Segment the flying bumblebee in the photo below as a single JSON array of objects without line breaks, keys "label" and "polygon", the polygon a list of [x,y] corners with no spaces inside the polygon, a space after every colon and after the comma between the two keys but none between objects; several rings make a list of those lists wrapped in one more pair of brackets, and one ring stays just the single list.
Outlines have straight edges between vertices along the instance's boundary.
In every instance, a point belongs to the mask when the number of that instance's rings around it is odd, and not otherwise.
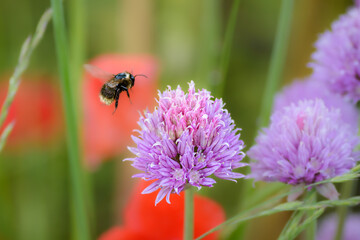
[{"label": "flying bumblebee", "polygon": [[89,64],[85,64],[85,69],[95,77],[99,78],[106,81],[103,85],[100,91],[99,96],[101,102],[109,106],[115,99],[115,108],[113,114],[114,114],[118,106],[118,102],[119,98],[121,92],[126,91],[128,97],[131,103],[129,91],[134,85],[136,76],[141,76],[148,78],[146,75],[140,74],[134,75],[126,71],[116,74],[112,74],[105,71],[95,66]]}]

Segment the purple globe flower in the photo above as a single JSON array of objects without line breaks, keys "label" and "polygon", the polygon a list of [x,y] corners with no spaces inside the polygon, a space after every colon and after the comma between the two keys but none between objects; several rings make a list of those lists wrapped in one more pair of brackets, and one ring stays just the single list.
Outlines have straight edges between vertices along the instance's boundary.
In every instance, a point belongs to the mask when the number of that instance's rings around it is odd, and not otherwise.
[{"label": "purple globe flower", "polygon": [[[334,177],[345,173],[355,166],[359,154],[353,150],[359,141],[353,128],[343,122],[338,109],[327,109],[322,100],[313,100],[299,101],[296,105],[292,104],[272,114],[270,127],[264,129],[256,139],[256,144],[248,152],[248,156],[254,160],[250,164],[252,173],[248,176],[255,179],[269,182],[278,181],[296,186],[301,186],[313,183]],[[336,199],[338,194],[333,184],[324,184],[317,186],[318,192],[324,196],[331,199]],[[301,192],[290,196],[289,201],[294,199],[302,193]]]},{"label": "purple globe flower", "polygon": [[[316,240],[333,240],[336,233],[337,227],[338,219],[337,215],[333,214],[330,214],[332,215],[326,217],[320,222],[319,227],[316,238]],[[342,240],[359,240],[360,238],[360,214],[349,214],[345,222],[343,233]]]},{"label": "purple globe flower", "polygon": [[325,82],[330,89],[335,92],[344,95],[356,103],[360,98],[360,7],[354,7],[332,24],[331,31],[327,31],[323,33],[315,44],[316,50],[312,56],[313,62],[308,65],[314,69],[314,77],[319,80]]},{"label": "purple globe flower", "polygon": [[359,113],[356,107],[348,101],[346,101],[343,97],[328,90],[324,83],[325,82],[317,81],[311,76],[304,80],[298,80],[294,81],[291,85],[284,87],[282,91],[276,95],[274,103],[274,111],[280,110],[284,107],[288,106],[292,103],[296,104],[300,100],[309,100],[322,99],[324,102],[326,107],[330,109],[334,108],[338,108],[341,112],[341,118],[347,123],[354,128],[354,131],[356,131],[358,127],[358,117]]},{"label": "purple globe flower", "polygon": [[203,186],[212,187],[215,182],[211,175],[228,180],[234,180],[245,176],[232,170],[247,165],[241,162],[245,155],[242,151],[244,144],[240,139],[239,129],[235,127],[234,123],[224,105],[221,99],[213,99],[207,90],[195,91],[194,83],[190,82],[188,93],[184,93],[179,86],[175,91],[170,88],[159,94],[159,106],[151,113],[146,111],[139,121],[140,128],[138,137],[132,137],[137,147],[129,147],[130,151],[135,154],[135,158],[126,159],[133,162],[132,166],[144,172],[133,176],[142,178],[146,180],[156,180],[143,191],[144,195],[160,189],[156,199],[155,205],[165,197],[169,204],[170,193],[180,193],[188,184],[199,188]]}]

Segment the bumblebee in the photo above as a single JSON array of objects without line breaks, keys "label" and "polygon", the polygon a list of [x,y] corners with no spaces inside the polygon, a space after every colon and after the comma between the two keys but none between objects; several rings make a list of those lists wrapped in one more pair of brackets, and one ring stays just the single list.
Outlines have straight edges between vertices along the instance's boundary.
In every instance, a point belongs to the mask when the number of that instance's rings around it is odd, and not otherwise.
[{"label": "bumblebee", "polygon": [[99,96],[101,102],[109,106],[115,99],[115,108],[113,114],[114,114],[118,106],[118,102],[119,98],[121,92],[125,91],[131,103],[129,91],[135,84],[135,78],[138,76],[142,76],[147,78],[147,76],[142,74],[134,75],[126,71],[116,74],[116,75],[108,73],[94,66],[86,64],[85,68],[94,76],[101,79],[108,79],[103,85],[100,91]]}]

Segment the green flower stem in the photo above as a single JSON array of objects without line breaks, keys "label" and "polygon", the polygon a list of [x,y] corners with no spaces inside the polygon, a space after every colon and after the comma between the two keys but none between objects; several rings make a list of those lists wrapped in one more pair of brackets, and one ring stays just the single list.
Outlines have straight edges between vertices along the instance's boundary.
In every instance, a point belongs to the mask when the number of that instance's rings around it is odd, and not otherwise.
[{"label": "green flower stem", "polygon": [[278,240],[287,239],[285,238],[287,231],[288,233],[290,228],[291,229],[295,227],[296,229],[300,224],[301,220],[304,216],[304,211],[294,211],[292,214],[292,215],[288,220],[285,226],[286,227],[283,227],[282,231],[279,237],[278,236]]},{"label": "green flower stem", "polygon": [[194,236],[194,193],[191,187],[189,187],[189,188],[185,190],[185,200],[184,205],[185,203],[184,210],[185,208],[184,215],[184,240],[192,240]]},{"label": "green flower stem", "polygon": [[[346,206],[339,206],[337,210],[338,218],[338,222],[337,231],[335,236],[335,240],[341,240],[342,238],[343,231],[346,218],[348,211],[348,207]],[[342,184],[342,187],[340,195],[343,198],[349,198],[351,195],[354,188],[356,184],[356,181],[349,181]]]},{"label": "green flower stem", "polygon": [[86,212],[85,189],[83,179],[83,173],[80,161],[77,120],[76,121],[75,106],[76,104],[73,97],[71,86],[72,81],[70,78],[69,66],[68,47],[67,43],[63,8],[61,0],[51,0],[51,5],[53,10],[54,36],[61,82],[63,100],[64,104],[67,129],[66,128],[67,133],[68,155],[70,171],[70,178],[72,193],[72,206],[74,210],[73,214],[75,239],[84,240],[90,239],[89,226]]},{"label": "green flower stem", "polygon": [[273,50],[271,57],[269,69],[265,87],[265,92],[263,98],[261,110],[259,118],[259,126],[263,127],[268,125],[272,109],[273,99],[278,87],[280,79],[281,79],[285,63],[289,37],[291,29],[291,25],[294,1],[295,0],[282,0],[280,15],[278,20],[277,29]]},{"label": "green flower stem", "polygon": [[[317,221],[315,220],[311,222],[306,230],[306,239],[309,240],[315,240],[316,237]],[[313,189],[309,191],[308,190],[304,200],[304,201],[309,204],[316,203],[316,191],[314,187]],[[316,210],[317,209],[313,210],[307,210],[307,217],[309,217],[313,215]]]},{"label": "green flower stem", "polygon": [[223,94],[225,86],[227,74],[229,66],[230,59],[232,46],[233,44],[233,38],[235,30],[237,16],[240,4],[240,0],[234,0],[232,5],[231,10],[230,16],[228,21],[225,33],[224,42],[222,53],[220,59],[220,72],[221,76],[219,81],[214,83],[214,85],[212,88],[212,94],[216,97],[221,97]]}]

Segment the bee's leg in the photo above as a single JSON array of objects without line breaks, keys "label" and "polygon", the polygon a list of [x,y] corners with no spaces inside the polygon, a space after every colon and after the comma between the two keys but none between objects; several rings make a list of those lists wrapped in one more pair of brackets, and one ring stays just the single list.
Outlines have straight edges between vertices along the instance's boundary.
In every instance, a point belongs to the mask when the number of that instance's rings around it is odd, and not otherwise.
[{"label": "bee's leg", "polygon": [[120,86],[124,92],[125,90],[130,101],[131,102],[130,96],[128,90],[129,89],[124,86]]},{"label": "bee's leg", "polygon": [[129,99],[130,97],[128,90],[125,86],[120,86],[124,92],[125,90]]},{"label": "bee's leg", "polygon": [[118,101],[121,90],[119,87],[117,90],[116,88],[115,98],[114,96],[115,102],[115,108],[113,114],[114,114],[117,109],[118,105]]}]

